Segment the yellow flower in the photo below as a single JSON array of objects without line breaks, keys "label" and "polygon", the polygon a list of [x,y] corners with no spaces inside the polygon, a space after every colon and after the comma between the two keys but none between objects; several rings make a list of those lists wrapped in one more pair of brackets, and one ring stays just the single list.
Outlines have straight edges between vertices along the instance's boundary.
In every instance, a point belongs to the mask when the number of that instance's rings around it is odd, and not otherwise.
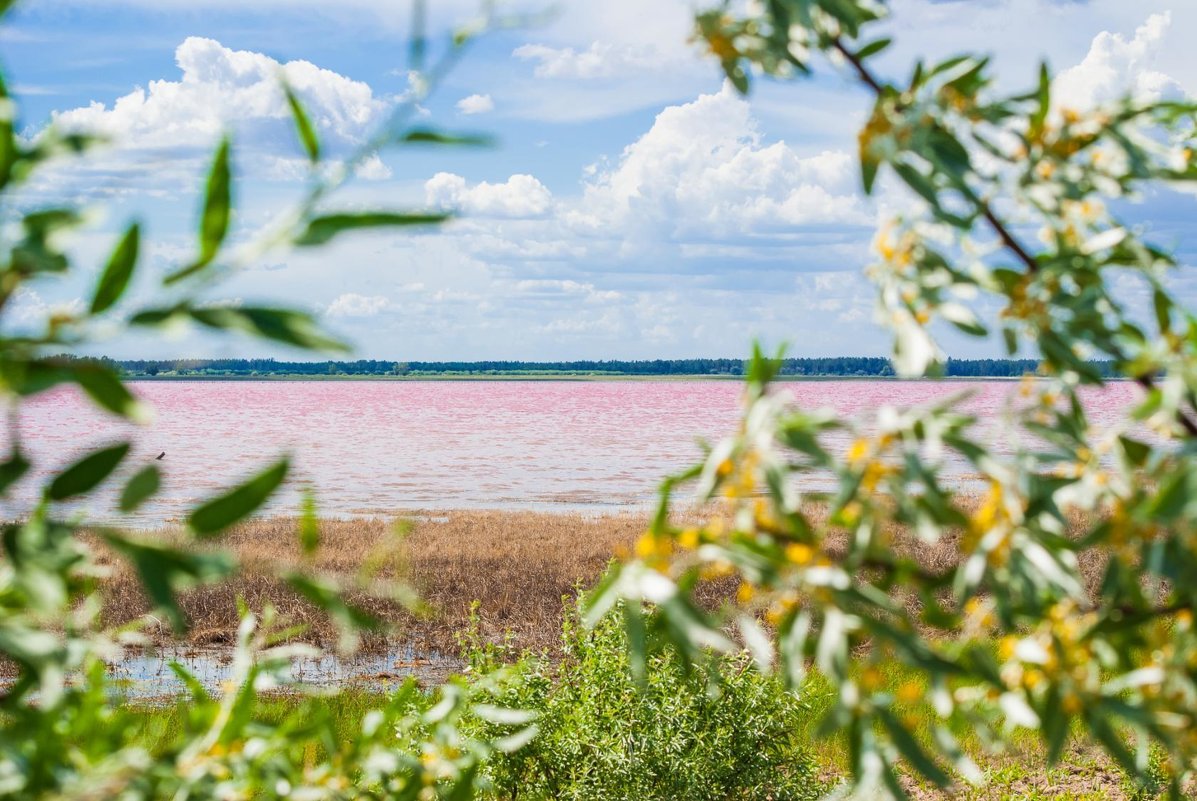
[{"label": "yellow flower", "polygon": [[1009,661],[1014,657],[1016,648],[1018,643],[1018,638],[1012,635],[1008,635],[1000,639],[998,648],[1000,658],[1004,661]]},{"label": "yellow flower", "polygon": [[920,701],[923,697],[923,689],[918,682],[912,681],[908,681],[899,688],[896,694],[899,701],[906,704],[914,704]]},{"label": "yellow flower", "polygon": [[785,556],[787,561],[793,564],[801,566],[805,565],[811,562],[814,556],[814,551],[810,546],[799,543],[795,543],[788,545],[785,549]]},{"label": "yellow flower", "polygon": [[852,443],[847,453],[846,457],[849,465],[855,467],[860,463],[868,456],[870,442],[865,438],[859,438]]},{"label": "yellow flower", "polygon": [[873,666],[869,666],[863,672],[861,678],[861,685],[866,691],[873,692],[881,688],[884,682],[884,677],[880,670]]},{"label": "yellow flower", "polygon": [[686,528],[678,534],[677,541],[679,546],[685,549],[693,549],[697,547],[700,541],[700,535],[698,530],[694,528]]},{"label": "yellow flower", "polygon": [[750,603],[755,595],[755,587],[750,583],[746,582],[742,582],[737,589],[737,600],[742,606]]},{"label": "yellow flower", "polygon": [[1083,706],[1082,702],[1079,696],[1069,691],[1061,700],[1061,708],[1066,714],[1073,715],[1077,714],[1082,710]]},{"label": "yellow flower", "polygon": [[672,553],[672,543],[668,538],[657,536],[651,532],[647,532],[636,541],[635,552],[640,559],[668,558]]}]

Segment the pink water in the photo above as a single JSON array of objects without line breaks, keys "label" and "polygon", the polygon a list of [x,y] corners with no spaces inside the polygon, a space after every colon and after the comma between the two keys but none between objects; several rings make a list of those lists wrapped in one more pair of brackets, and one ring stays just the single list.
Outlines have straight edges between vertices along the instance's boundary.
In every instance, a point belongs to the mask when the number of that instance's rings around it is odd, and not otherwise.
[{"label": "pink water", "polygon": [[[163,451],[164,488],[158,499],[142,508],[134,522],[150,525],[183,514],[194,501],[213,494],[287,451],[295,455],[293,479],[271,507],[279,514],[296,511],[301,487],[313,486],[323,515],[386,514],[400,509],[497,508],[612,508],[649,503],[662,476],[691,464],[701,454],[696,438],[717,439],[734,428],[742,385],[733,381],[665,381],[295,382],[140,382],[132,385],[136,394],[155,408],[155,423],[140,430],[94,409],[71,388],[36,397],[24,409],[19,422],[22,439],[42,478],[88,448],[129,435],[136,442],[125,472],[130,473]],[[852,380],[789,383],[784,386],[806,408],[831,407],[845,415],[871,417],[881,405],[912,405],[964,391],[976,393],[964,406],[987,420],[995,420],[1015,382],[916,382]],[[1097,424],[1119,413],[1136,396],[1136,388],[1124,382],[1089,396],[1091,414]],[[12,500],[0,504],[0,519],[22,515],[34,498],[38,482],[26,478]],[[99,518],[112,517],[120,481],[110,481],[86,511]],[[962,463],[958,478],[969,479]]]}]

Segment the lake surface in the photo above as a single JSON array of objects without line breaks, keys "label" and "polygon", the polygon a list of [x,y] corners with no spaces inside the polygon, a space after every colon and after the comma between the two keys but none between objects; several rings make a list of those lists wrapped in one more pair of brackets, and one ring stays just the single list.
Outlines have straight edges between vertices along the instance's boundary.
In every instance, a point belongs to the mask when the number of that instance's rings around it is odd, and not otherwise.
[{"label": "lake surface", "polygon": [[[59,388],[30,401],[18,422],[23,442],[43,477],[89,448],[131,435],[135,443],[126,475],[163,452],[164,491],[132,520],[139,525],[153,525],[182,515],[194,502],[227,487],[284,452],[295,454],[293,479],[271,507],[275,513],[296,513],[302,486],[313,486],[321,514],[341,516],[387,514],[400,510],[483,507],[611,510],[649,504],[661,478],[700,457],[697,437],[715,440],[735,429],[742,383],[716,380],[605,381],[538,381],[165,381],[132,383],[133,391],[153,407],[156,421],[141,430],[94,409],[72,388]],[[910,406],[970,390],[974,395],[963,405],[993,426],[1017,381],[958,382],[848,380],[791,382],[783,386],[805,408],[830,407],[845,415],[871,418],[882,405]],[[1137,387],[1124,381],[1088,395],[1093,422],[1111,419],[1137,397]],[[37,484],[26,478],[13,499],[0,505],[0,518],[20,516],[30,507]],[[97,518],[112,519],[120,481],[111,481],[86,510]],[[968,481],[965,465],[958,465],[958,479]]]}]

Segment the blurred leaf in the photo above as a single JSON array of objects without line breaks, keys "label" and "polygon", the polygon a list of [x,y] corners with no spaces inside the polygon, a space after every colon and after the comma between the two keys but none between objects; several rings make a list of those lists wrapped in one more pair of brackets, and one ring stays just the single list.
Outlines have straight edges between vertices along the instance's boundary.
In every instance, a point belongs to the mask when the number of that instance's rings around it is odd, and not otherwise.
[{"label": "blurred leaf", "polygon": [[299,539],[304,554],[310,556],[316,552],[320,543],[320,530],[316,507],[315,496],[313,491],[309,488],[304,490],[299,528]]},{"label": "blurred leaf", "polygon": [[167,615],[175,632],[182,634],[186,628],[186,621],[177,601],[176,592],[205,583],[210,583],[228,577],[235,568],[235,562],[228,554],[180,550],[157,543],[137,541],[108,531],[104,538],[115,550],[129,560],[138,574],[144,589],[152,602]]},{"label": "blurred leaf", "polygon": [[413,129],[402,135],[401,142],[409,144],[429,144],[455,146],[488,147],[493,146],[495,141],[493,137],[487,134],[465,133],[454,133],[429,129]]},{"label": "blurred leaf", "polygon": [[126,484],[122,493],[119,503],[120,511],[127,513],[136,509],[146,500],[158,491],[160,484],[160,474],[156,465],[149,465],[132,476]]},{"label": "blurred leaf", "polygon": [[951,778],[933,759],[900,720],[886,709],[879,709],[878,714],[892,741],[904,758],[922,775],[937,786],[943,788],[951,785]]},{"label": "blurred leaf", "polygon": [[289,470],[290,460],[285,458],[226,493],[206,502],[194,510],[188,520],[190,527],[201,537],[213,536],[246,517],[263,505],[284,480]]},{"label": "blurred leaf", "polygon": [[134,223],[129,227],[113,252],[96,288],[91,306],[91,314],[97,314],[106,310],[119,300],[131,279],[138,255],[140,232],[139,224]]},{"label": "blurred leaf", "polygon": [[312,246],[325,244],[344,231],[360,229],[433,225],[443,222],[452,216],[448,213],[415,213],[366,212],[333,214],[312,219],[304,232],[294,243],[300,246]]},{"label": "blurred leaf", "polygon": [[231,179],[229,163],[230,141],[226,136],[218,147],[209,173],[200,223],[200,254],[197,260],[183,269],[167,276],[165,282],[168,286],[201,270],[214,260],[225,238],[231,214]]},{"label": "blurred leaf", "polygon": [[303,312],[274,308],[222,306],[189,310],[190,316],[197,322],[208,327],[223,330],[237,330],[253,335],[309,350],[348,351],[347,346],[323,333],[312,316]]},{"label": "blurred leaf", "polygon": [[8,458],[0,464],[0,497],[4,496],[10,487],[22,478],[29,470],[31,464],[20,451],[14,449]]},{"label": "blurred leaf", "polygon": [[289,84],[284,82],[283,87],[296,127],[299,136],[311,163],[316,164],[320,159],[320,145],[314,128],[308,115],[301,102]]},{"label": "blurred leaf", "polygon": [[893,41],[889,38],[884,38],[874,41],[866,45],[857,52],[856,57],[862,61],[886,49]]},{"label": "blurred leaf", "polygon": [[97,404],[114,413],[127,418],[136,418],[141,414],[142,406],[112,370],[97,363],[84,362],[70,366],[70,374],[79,385]]},{"label": "blurred leaf", "polygon": [[[18,145],[14,132],[14,117],[16,112],[9,95],[6,83],[0,75],[0,188],[6,187],[12,177],[13,167],[17,160],[19,152]],[[3,0],[4,10],[11,6],[12,0]]]},{"label": "blurred leaf", "polygon": [[381,621],[370,613],[347,601],[341,589],[330,580],[313,577],[299,573],[290,573],[283,577],[286,582],[310,602],[326,613],[337,626],[341,635],[341,650],[352,650],[356,645],[358,632],[362,630],[376,630],[382,627]]},{"label": "blurred leaf", "polygon": [[119,465],[130,449],[130,443],[124,442],[92,453],[68,467],[54,479],[47,490],[48,497],[53,500],[62,500],[89,492],[106,479]]}]

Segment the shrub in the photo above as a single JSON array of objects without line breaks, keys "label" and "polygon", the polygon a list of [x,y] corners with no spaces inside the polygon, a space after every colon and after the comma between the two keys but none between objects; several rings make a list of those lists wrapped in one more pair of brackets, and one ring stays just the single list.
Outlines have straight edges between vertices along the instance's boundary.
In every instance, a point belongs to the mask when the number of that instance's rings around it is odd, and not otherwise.
[{"label": "shrub", "polygon": [[[562,638],[562,660],[556,665],[542,657],[527,655],[516,661],[493,703],[534,713],[539,734],[517,752],[492,756],[483,769],[496,798],[676,800],[700,801],[732,798],[785,800],[818,798],[822,790],[799,738],[808,709],[798,692],[786,689],[781,679],[761,674],[748,658],[723,658],[718,674],[692,671],[677,657],[659,653],[646,662],[641,683],[633,677],[625,632],[613,618],[588,631],[577,624],[577,616],[567,612]],[[474,670],[489,672],[511,654],[483,644],[473,637],[466,654]],[[471,733],[483,740],[498,735],[484,725]]]}]

